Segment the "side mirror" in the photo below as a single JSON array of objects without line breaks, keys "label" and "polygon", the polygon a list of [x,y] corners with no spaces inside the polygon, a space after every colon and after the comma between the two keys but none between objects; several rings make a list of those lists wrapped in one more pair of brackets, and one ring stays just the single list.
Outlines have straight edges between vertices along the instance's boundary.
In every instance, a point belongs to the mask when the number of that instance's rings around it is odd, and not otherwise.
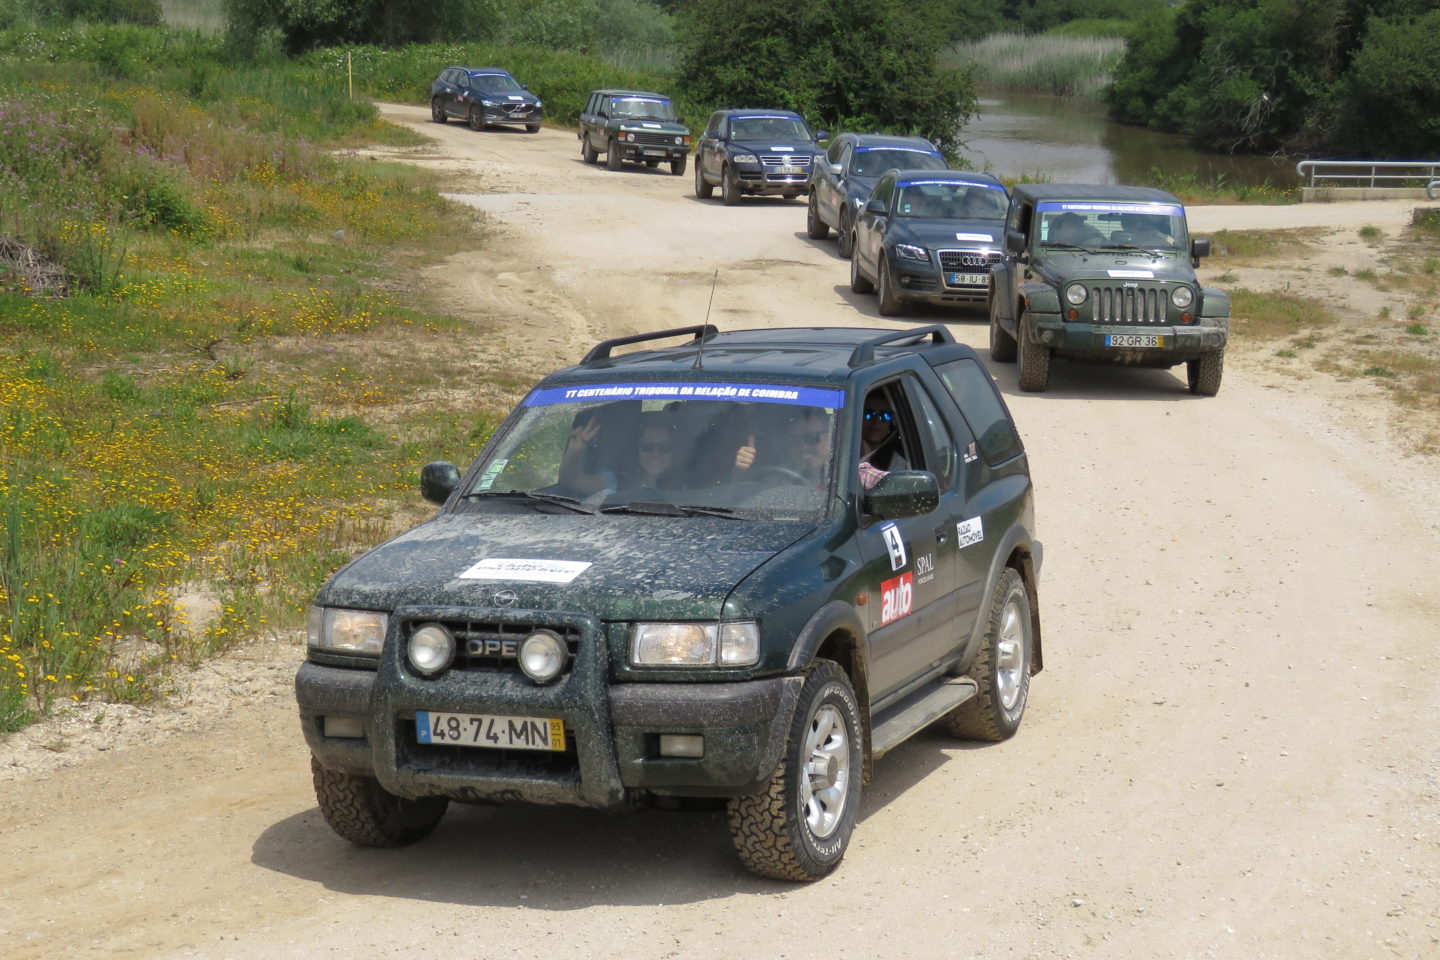
[{"label": "side mirror", "polygon": [[926,514],[935,510],[939,503],[939,488],[937,478],[929,471],[894,471],[882,478],[863,498],[863,508],[868,515],[881,519],[895,519]]},{"label": "side mirror", "polygon": [[609,117],[608,112],[604,110],[599,110],[601,111],[597,111],[597,116],[602,119],[608,119]]},{"label": "side mirror", "polygon": [[865,210],[868,212],[884,215],[888,212],[886,204],[883,199],[877,198],[872,198],[866,203]]},{"label": "side mirror", "polygon": [[1191,247],[1191,257],[1196,260],[1209,256],[1211,252],[1211,242],[1209,238],[1192,238]]},{"label": "side mirror", "polygon": [[841,164],[837,163],[831,163],[829,166],[829,172],[834,176],[838,177],[842,175],[843,171]]},{"label": "side mirror", "polygon": [[830,139],[830,135],[828,131],[822,130],[815,133],[814,138],[815,141],[826,141]]},{"label": "side mirror", "polygon": [[1014,255],[1022,254],[1025,250],[1026,243],[1024,234],[1018,231],[1010,230],[1005,231],[1005,249],[1007,253]]},{"label": "side mirror", "polygon": [[675,123],[683,125],[685,124],[685,120],[683,116],[679,116],[677,115]]},{"label": "side mirror", "polygon": [[443,504],[460,483],[461,477],[459,470],[452,462],[430,462],[422,468],[420,482],[420,491],[423,498],[432,503],[439,505]]}]

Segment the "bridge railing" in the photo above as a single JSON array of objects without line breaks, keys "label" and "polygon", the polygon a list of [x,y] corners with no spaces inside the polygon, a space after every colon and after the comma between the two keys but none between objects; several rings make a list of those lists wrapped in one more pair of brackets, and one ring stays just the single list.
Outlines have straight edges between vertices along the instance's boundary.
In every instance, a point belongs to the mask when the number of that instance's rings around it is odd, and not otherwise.
[{"label": "bridge railing", "polygon": [[1303,160],[1296,164],[1296,171],[1307,187],[1365,187],[1369,188],[1415,186],[1428,182],[1427,193],[1434,200],[1435,191],[1440,191],[1440,160],[1424,161],[1319,160]]}]

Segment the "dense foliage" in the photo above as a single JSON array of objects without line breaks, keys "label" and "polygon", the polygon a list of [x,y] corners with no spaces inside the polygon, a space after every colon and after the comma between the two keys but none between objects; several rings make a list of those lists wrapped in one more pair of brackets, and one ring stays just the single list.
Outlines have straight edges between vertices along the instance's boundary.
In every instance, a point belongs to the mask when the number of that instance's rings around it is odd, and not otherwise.
[{"label": "dense foliage", "polygon": [[1187,134],[1199,146],[1221,152],[1279,151],[1410,158],[1440,155],[1440,16],[1432,0],[1190,0],[1177,8],[1151,14],[1136,30],[1106,98],[1119,121]]},{"label": "dense foliage", "polygon": [[[1060,32],[1075,35],[1117,35],[1127,23],[1148,13],[1168,8],[1167,0],[943,0],[948,16],[949,39],[968,41],[995,33],[1035,33]],[[1087,22],[1088,26],[1075,31],[1064,30],[1063,26],[1073,22]]]},{"label": "dense foliage", "polygon": [[944,34],[940,0],[903,3],[898,0],[803,0],[782,6],[766,0],[693,0],[684,7],[679,81],[694,100],[707,103],[788,108],[832,128],[919,134],[930,138],[951,154],[957,149],[959,126],[975,112],[973,81],[969,70],[942,71],[936,59]]},{"label": "dense foliage", "polygon": [[164,21],[159,0],[6,0],[0,7],[0,30],[20,26],[47,26],[79,20],[90,23],[158,26]]}]

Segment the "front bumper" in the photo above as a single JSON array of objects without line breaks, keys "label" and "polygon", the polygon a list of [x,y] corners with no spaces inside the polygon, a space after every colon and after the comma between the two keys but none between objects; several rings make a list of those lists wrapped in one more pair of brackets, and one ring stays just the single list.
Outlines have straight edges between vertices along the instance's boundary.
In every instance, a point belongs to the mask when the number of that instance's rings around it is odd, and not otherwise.
[{"label": "front bumper", "polygon": [[[1077,359],[1102,360],[1126,365],[1167,367],[1225,349],[1228,341],[1228,318],[1202,318],[1194,325],[1133,325],[1109,323],[1066,322],[1057,315],[1043,315],[1030,316],[1035,342],[1054,349],[1055,355]],[[1152,346],[1136,337],[1154,337],[1158,342]]]},{"label": "front bumper", "polygon": [[[803,678],[792,676],[734,683],[609,683],[603,634],[588,621],[571,670],[555,683],[541,688],[512,671],[454,669],[428,680],[412,674],[401,662],[398,642],[392,637],[376,671],[304,663],[296,675],[296,694],[303,731],[313,756],[325,768],[376,778],[389,792],[405,797],[444,796],[463,802],[518,801],[618,809],[649,795],[728,797],[755,793],[779,763]],[[566,752],[511,751],[420,743],[416,735],[415,712],[424,711],[558,718],[565,723]],[[704,757],[691,759],[659,755],[660,734],[698,735],[704,738]],[[360,719],[364,734],[360,737],[326,736],[324,717]]]},{"label": "front bumper", "polygon": [[491,125],[529,125],[540,124],[543,120],[544,113],[543,108],[530,105],[522,105],[518,107],[500,106],[484,107],[484,123]]},{"label": "front bumper", "polygon": [[[924,301],[940,305],[969,305],[986,304],[988,296],[988,266],[961,274],[954,271],[946,272],[934,263],[932,254],[932,262],[923,262],[892,255],[889,260],[898,290],[903,299]],[[964,276],[964,283],[957,279]]]},{"label": "front bumper", "polygon": [[614,141],[622,160],[641,161],[677,162],[686,158],[691,150],[688,145],[661,145],[623,141]]},{"label": "front bumper", "polygon": [[743,193],[757,195],[784,195],[795,196],[809,194],[809,165],[737,164],[733,166]]}]

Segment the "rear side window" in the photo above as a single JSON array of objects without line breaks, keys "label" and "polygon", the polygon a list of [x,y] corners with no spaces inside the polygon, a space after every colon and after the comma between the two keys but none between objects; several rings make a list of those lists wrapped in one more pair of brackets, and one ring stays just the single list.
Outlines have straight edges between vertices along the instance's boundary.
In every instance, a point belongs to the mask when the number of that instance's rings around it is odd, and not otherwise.
[{"label": "rear side window", "polygon": [[987,372],[974,360],[962,359],[939,365],[935,370],[947,388],[976,436],[978,445],[987,462],[997,464],[1019,455],[1023,449],[1018,433],[997,393]]}]

